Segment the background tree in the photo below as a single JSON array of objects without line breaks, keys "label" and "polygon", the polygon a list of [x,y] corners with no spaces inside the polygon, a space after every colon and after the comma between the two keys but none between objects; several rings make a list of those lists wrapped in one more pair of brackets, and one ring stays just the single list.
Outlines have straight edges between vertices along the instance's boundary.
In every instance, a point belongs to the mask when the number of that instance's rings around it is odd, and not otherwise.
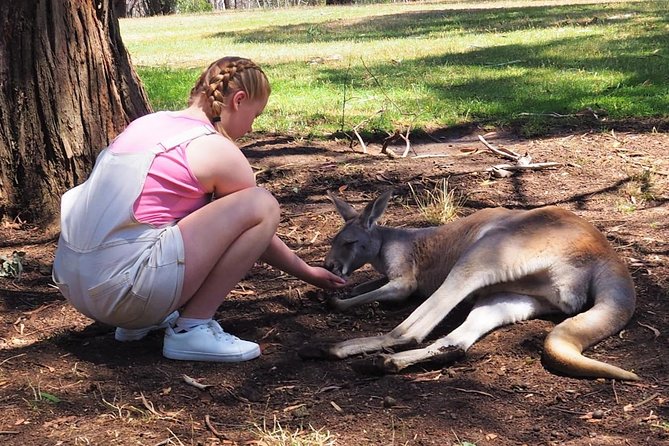
[{"label": "background tree", "polygon": [[120,36],[118,21],[114,14],[112,0],[0,0],[0,218],[19,216],[40,223],[50,223],[58,214],[60,196],[67,189],[83,181],[87,176],[99,151],[132,120],[150,111],[149,101],[133,68]]}]

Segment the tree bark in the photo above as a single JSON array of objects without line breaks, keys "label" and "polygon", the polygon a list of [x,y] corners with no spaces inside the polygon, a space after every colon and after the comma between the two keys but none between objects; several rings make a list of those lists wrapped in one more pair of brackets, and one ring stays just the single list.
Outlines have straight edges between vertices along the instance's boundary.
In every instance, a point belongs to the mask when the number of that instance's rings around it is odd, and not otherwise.
[{"label": "tree bark", "polygon": [[37,223],[49,224],[58,216],[60,197],[64,191],[82,182],[89,174],[97,155],[129,122],[151,111],[148,99],[122,42],[118,22],[113,11],[112,0],[0,0],[0,219],[17,217]]},{"label": "tree bark", "polygon": [[127,15],[127,4],[126,0],[112,0],[112,6],[114,10],[114,15],[118,18],[125,18]]}]

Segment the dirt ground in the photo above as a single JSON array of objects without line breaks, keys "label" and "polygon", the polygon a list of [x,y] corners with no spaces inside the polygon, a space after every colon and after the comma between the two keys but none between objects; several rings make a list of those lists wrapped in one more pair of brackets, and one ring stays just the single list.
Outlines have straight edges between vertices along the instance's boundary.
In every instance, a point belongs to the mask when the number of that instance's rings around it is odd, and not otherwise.
[{"label": "dirt ground", "polygon": [[[221,307],[217,317],[229,332],[262,343],[262,358],[237,365],[169,361],[161,356],[162,335],[156,332],[140,342],[121,344],[113,339],[113,329],[82,317],[66,303],[49,281],[56,240],[23,222],[6,222],[0,230],[0,256],[25,251],[25,270],[20,280],[0,277],[0,445],[255,445],[284,444],[259,441],[258,430],[328,431],[335,445],[495,445],[636,446],[669,444],[669,406],[668,345],[669,323],[669,134],[649,132],[580,132],[527,141],[504,134],[486,134],[486,139],[497,146],[532,155],[534,162],[560,162],[558,168],[521,173],[507,178],[492,178],[486,169],[506,161],[486,149],[476,137],[481,131],[462,135],[436,135],[424,143],[415,142],[407,158],[389,158],[373,143],[365,154],[343,142],[310,142],[276,137],[247,143],[243,150],[258,170],[258,182],[273,192],[284,207],[279,235],[309,263],[320,264],[341,221],[324,195],[327,189],[335,191],[357,207],[390,186],[396,192],[381,223],[394,226],[425,226],[408,187],[431,190],[444,177],[463,199],[462,215],[487,207],[533,208],[551,203],[574,211],[599,227],[629,265],[638,291],[638,308],[627,329],[586,351],[588,355],[633,370],[644,379],[635,383],[571,378],[551,373],[541,365],[542,342],[556,320],[535,320],[497,329],[472,346],[464,359],[446,368],[415,368],[396,375],[364,376],[352,371],[349,361],[302,361],[296,351],[306,343],[319,340],[339,340],[389,331],[419,304],[417,300],[405,306],[369,305],[342,313],[330,311],[325,304],[327,293],[259,264]],[[454,325],[448,317],[428,340],[447,333]],[[375,276],[367,267],[351,277],[353,284]],[[185,382],[184,375],[209,386],[203,390]],[[398,145],[391,149],[400,154],[405,147]]]}]

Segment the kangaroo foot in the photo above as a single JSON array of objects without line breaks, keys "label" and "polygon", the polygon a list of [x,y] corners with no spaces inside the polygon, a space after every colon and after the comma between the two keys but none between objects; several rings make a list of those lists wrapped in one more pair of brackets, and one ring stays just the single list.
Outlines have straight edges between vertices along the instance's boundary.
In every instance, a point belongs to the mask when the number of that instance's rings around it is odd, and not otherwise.
[{"label": "kangaroo foot", "polygon": [[401,369],[393,360],[392,355],[381,354],[377,355],[371,356],[356,360],[351,363],[351,367],[358,373],[368,375],[381,375],[398,373]]},{"label": "kangaroo foot", "polygon": [[465,352],[461,349],[456,347],[446,347],[441,349],[437,354],[424,359],[408,361],[397,356],[402,354],[393,355],[389,354],[382,354],[366,357],[355,361],[351,363],[352,368],[358,373],[370,375],[380,375],[397,373],[412,365],[418,364],[432,368],[440,368],[448,366],[465,356]]},{"label": "kangaroo foot", "polygon": [[331,353],[330,346],[326,344],[310,344],[304,346],[298,350],[298,355],[301,359],[305,360],[322,359],[340,359]]},{"label": "kangaroo foot", "polygon": [[431,357],[427,362],[434,365],[438,367],[444,367],[449,366],[455,362],[461,359],[465,356],[465,351],[460,348],[450,346],[452,347],[442,347],[439,354]]}]

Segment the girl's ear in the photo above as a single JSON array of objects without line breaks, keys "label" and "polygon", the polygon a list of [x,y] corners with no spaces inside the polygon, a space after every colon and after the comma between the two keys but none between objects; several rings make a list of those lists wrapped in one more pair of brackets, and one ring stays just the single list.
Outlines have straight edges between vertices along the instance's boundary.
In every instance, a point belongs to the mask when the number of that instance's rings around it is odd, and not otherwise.
[{"label": "girl's ear", "polygon": [[237,90],[232,96],[231,101],[231,105],[233,110],[237,110],[239,107],[242,101],[246,99],[248,97],[246,92],[242,90]]}]

